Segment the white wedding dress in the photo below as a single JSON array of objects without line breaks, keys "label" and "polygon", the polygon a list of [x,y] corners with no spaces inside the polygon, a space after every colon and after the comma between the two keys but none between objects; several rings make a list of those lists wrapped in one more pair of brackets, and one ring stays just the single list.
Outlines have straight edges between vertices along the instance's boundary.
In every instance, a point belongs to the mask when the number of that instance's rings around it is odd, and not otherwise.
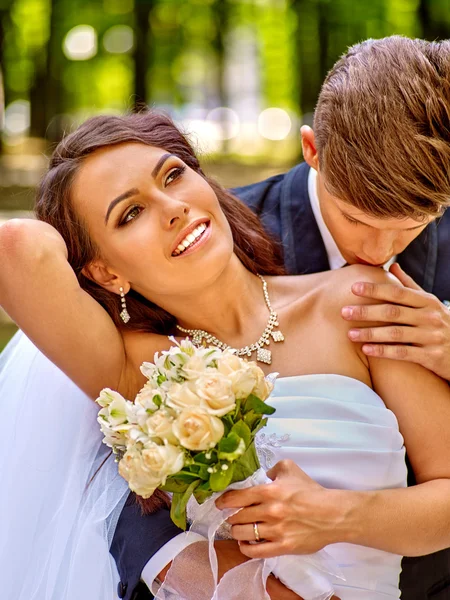
[{"label": "white wedding dress", "polygon": [[[266,470],[282,459],[292,459],[313,479],[327,488],[361,490],[406,487],[407,473],[403,442],[395,415],[387,409],[379,396],[370,388],[360,381],[339,375],[325,374],[288,377],[278,379],[269,402],[276,410],[265,428],[259,433],[257,443],[261,464]],[[345,583],[337,578],[334,582],[335,594],[343,600],[392,600],[400,597],[398,581],[401,568],[401,556],[361,546],[341,543],[328,546],[324,549],[334,558],[345,578]]]},{"label": "white wedding dress", "polygon": [[[91,477],[105,456],[96,420],[96,407],[66,376],[41,354],[23,334],[19,333],[0,358],[0,402],[3,426],[0,438],[0,476],[2,483],[0,498],[2,525],[0,529],[0,564],[2,587],[5,597],[21,600],[110,600],[116,599],[117,573],[109,552],[114,527],[128,493],[126,482],[117,475],[117,466],[110,458],[90,484]],[[395,416],[369,387],[358,381],[338,375],[310,375],[279,378],[269,402],[277,409],[267,426],[259,433],[257,443],[262,466],[269,468],[282,458],[291,458],[311,477],[326,487],[361,490],[402,487],[407,484],[403,442]],[[335,593],[343,600],[391,600],[399,598],[398,583],[401,557],[380,551],[347,544],[337,544],[326,548],[338,565],[346,580],[335,580]]]}]

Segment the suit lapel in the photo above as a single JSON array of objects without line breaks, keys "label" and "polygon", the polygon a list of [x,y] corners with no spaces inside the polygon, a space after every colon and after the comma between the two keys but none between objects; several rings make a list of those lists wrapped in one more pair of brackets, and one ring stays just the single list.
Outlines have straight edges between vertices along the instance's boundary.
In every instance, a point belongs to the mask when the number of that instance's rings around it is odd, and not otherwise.
[{"label": "suit lapel", "polygon": [[284,250],[285,265],[289,274],[305,274],[325,271],[330,268],[325,247],[311,207],[308,191],[308,180],[309,168],[306,163],[301,163],[286,174],[281,191],[280,213],[281,219],[281,238]]},{"label": "suit lapel", "polygon": [[437,222],[432,222],[426,228],[397,258],[400,265],[408,275],[410,275],[426,292],[432,292],[434,287],[436,273],[438,254],[438,239]]}]

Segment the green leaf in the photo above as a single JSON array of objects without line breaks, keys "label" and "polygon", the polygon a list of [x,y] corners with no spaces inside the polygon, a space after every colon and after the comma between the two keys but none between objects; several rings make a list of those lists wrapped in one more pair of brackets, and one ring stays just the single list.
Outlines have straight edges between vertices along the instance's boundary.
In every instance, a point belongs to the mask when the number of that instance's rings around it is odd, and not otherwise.
[{"label": "green leaf", "polygon": [[159,408],[160,407],[162,403],[162,399],[160,395],[158,394],[154,396],[153,396],[152,400],[155,405]]},{"label": "green leaf", "polygon": [[212,495],[213,491],[212,491],[210,486],[209,481],[207,481],[198,486],[195,490],[193,494],[199,504],[201,504],[208,498]]},{"label": "green leaf", "polygon": [[166,483],[163,485],[159,486],[161,490],[172,493],[176,494],[177,493],[184,493],[189,486],[189,482],[180,481],[174,478],[167,478]]},{"label": "green leaf", "polygon": [[256,415],[253,410],[252,410],[245,414],[243,419],[244,423],[248,426],[251,432],[253,432],[257,426],[258,426],[261,419],[261,415]]},{"label": "green leaf", "polygon": [[244,480],[258,470],[260,466],[259,460],[257,456],[256,449],[254,441],[248,448],[244,454],[237,460],[233,463],[234,469],[234,474],[233,481],[240,481]]},{"label": "green leaf", "polygon": [[248,447],[252,440],[252,433],[250,428],[246,422],[241,419],[233,425],[232,429],[232,433],[237,435],[244,440],[246,447]]},{"label": "green leaf", "polygon": [[[199,464],[197,463],[209,465],[216,462],[216,450],[214,449],[210,449],[212,450],[209,450],[197,453],[194,457],[194,464]],[[206,457],[209,456],[209,458]]]},{"label": "green leaf", "polygon": [[225,438],[222,438],[219,443],[218,448],[218,458],[221,460],[230,461],[230,462],[235,460],[244,453],[246,449],[246,445],[245,440],[233,431]]},{"label": "green leaf", "polygon": [[[229,464],[225,463],[218,463],[216,471],[211,474],[209,482],[211,488],[213,492],[217,492],[225,490],[231,482],[233,478],[234,468],[234,463]],[[228,468],[225,470],[222,469],[222,464],[227,466]]]},{"label": "green leaf", "polygon": [[180,528],[185,531],[186,529],[186,506],[189,499],[193,493],[200,483],[198,479],[191,483],[184,493],[174,493],[172,497],[172,501],[170,515],[174,523]]},{"label": "green leaf", "polygon": [[246,400],[243,408],[244,412],[249,412],[247,411],[253,410],[255,414],[266,414],[270,415],[274,413],[276,409],[262,401],[256,395],[250,394]]}]

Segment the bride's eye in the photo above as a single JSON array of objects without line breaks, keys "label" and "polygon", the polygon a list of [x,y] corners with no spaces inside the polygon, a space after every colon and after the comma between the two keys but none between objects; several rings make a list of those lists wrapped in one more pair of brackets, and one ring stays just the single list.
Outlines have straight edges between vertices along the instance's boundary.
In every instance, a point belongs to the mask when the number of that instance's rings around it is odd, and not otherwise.
[{"label": "bride's eye", "polygon": [[186,168],[186,166],[181,166],[183,167],[177,167],[170,170],[165,180],[165,185],[167,186],[168,185],[177,179],[185,172]]},{"label": "bride's eye", "polygon": [[133,220],[139,215],[142,210],[142,208],[138,206],[133,206],[129,211],[125,213],[119,224],[119,226],[125,225],[126,224]]}]

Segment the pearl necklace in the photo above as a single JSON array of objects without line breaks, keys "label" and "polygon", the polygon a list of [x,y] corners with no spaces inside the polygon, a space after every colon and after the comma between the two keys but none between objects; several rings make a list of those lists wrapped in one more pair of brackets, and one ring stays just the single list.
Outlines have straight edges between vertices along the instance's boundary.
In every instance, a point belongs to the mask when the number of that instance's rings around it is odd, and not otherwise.
[{"label": "pearl necklace", "polygon": [[258,274],[258,276],[261,280],[263,285],[263,293],[266,305],[269,311],[269,318],[266,327],[259,339],[255,343],[243,347],[239,349],[235,349],[223,342],[213,335],[203,330],[195,329],[186,329],[177,324],[176,326],[178,330],[192,337],[192,341],[194,345],[199,346],[206,343],[216,346],[223,350],[234,349],[237,356],[251,356],[256,350],[256,360],[263,363],[271,365],[272,359],[272,354],[270,350],[264,347],[269,345],[272,340],[275,342],[283,342],[285,338],[282,332],[279,330],[274,331],[274,327],[279,327],[277,311],[274,311],[271,305],[267,289],[267,283],[263,277]]}]

